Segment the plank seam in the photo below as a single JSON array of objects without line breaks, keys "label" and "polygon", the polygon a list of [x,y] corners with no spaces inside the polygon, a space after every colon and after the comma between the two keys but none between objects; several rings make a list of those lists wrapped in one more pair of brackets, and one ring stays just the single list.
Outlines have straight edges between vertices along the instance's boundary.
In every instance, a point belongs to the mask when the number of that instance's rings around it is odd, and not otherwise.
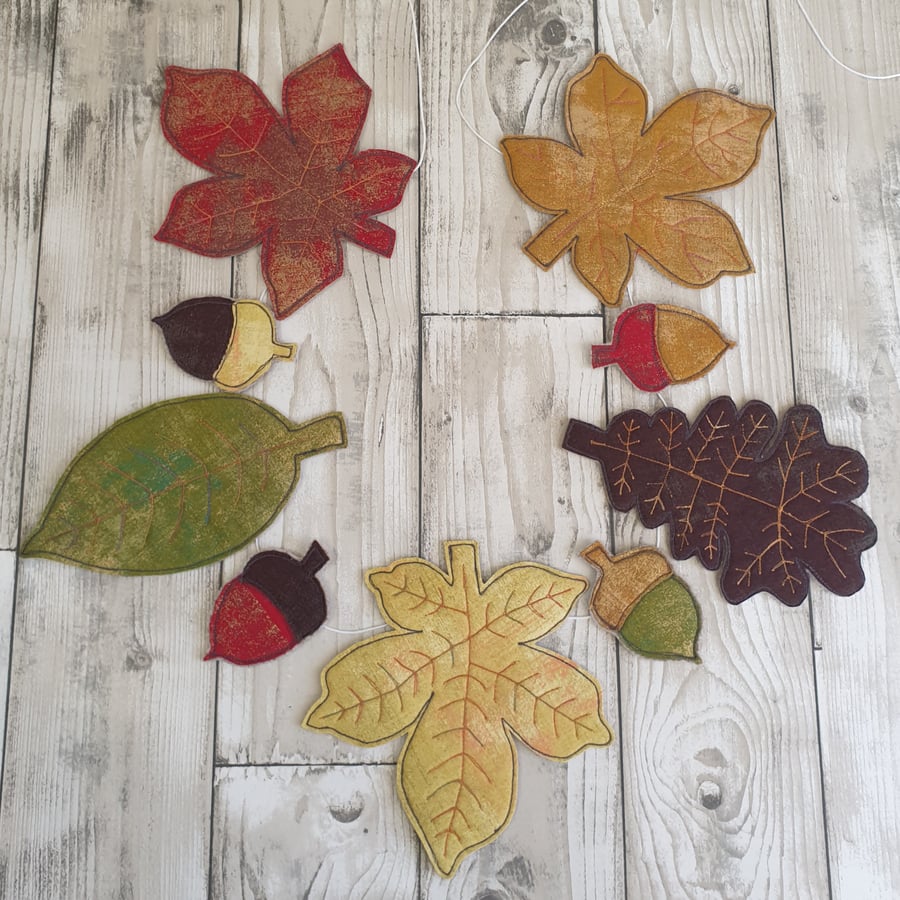
[{"label": "plank seam", "polygon": [[[209,830],[208,845],[207,886],[207,900],[213,900],[213,880],[212,876],[215,827],[216,778],[218,751],[218,730],[220,671],[220,660],[216,659],[213,689],[213,701],[211,739],[211,752],[212,762],[210,776]],[[243,0],[236,0],[238,25],[236,54],[238,71],[242,68]],[[236,266],[235,257],[232,256],[230,266],[230,296],[235,297]],[[219,589],[224,585],[225,568],[223,561],[218,564],[219,574]]]},{"label": "plank seam", "polygon": [[535,311],[519,311],[485,312],[472,313],[468,312],[421,312],[422,318],[444,318],[479,319],[502,318],[534,318],[541,319],[570,318],[605,319],[604,311],[599,309],[595,312],[563,313],[565,312],[550,313]]},{"label": "plank seam", "polygon": [[[22,541],[26,464],[30,426],[30,410],[34,373],[35,341],[44,229],[45,199],[49,168],[49,158],[55,74],[59,4],[58,0],[53,7],[52,45],[50,55],[45,143],[45,154],[43,164],[41,195],[33,295],[32,330],[29,358],[29,369],[25,403],[26,418],[23,430],[22,461],[17,529],[17,554]],[[9,637],[9,654],[6,693],[6,702],[3,729],[2,760],[0,760],[0,808],[2,808],[8,746],[9,707],[13,678],[15,619],[21,559],[17,555],[13,584],[13,593]]]},{"label": "plank seam", "polygon": [[[775,112],[774,122],[776,162],[776,170],[778,175],[779,205],[781,224],[785,295],[788,330],[788,345],[790,354],[793,403],[797,404],[797,385],[795,355],[792,330],[790,282],[788,267],[788,253],[781,152],[781,133],[777,111],[777,98],[771,6],[771,0],[766,0],[766,17],[770,72],[772,107]],[[819,782],[822,811],[822,821],[827,884],[829,900],[834,897],[831,865],[831,850],[829,838],[827,799],[825,785],[820,706],[816,652],[816,634],[813,608],[815,592],[811,592],[807,602],[808,607],[816,731],[818,751]]]},{"label": "plank seam", "polygon": [[293,762],[280,762],[276,761],[266,762],[230,762],[216,761],[214,765],[215,770],[230,769],[255,769],[278,768],[292,768],[315,769],[339,767],[349,768],[356,767],[396,767],[396,761],[355,761]]}]

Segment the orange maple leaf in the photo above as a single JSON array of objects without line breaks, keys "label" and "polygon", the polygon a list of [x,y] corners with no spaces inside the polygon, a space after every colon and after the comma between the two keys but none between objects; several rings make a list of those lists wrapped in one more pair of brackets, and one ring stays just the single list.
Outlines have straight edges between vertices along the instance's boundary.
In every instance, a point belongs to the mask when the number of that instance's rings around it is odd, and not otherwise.
[{"label": "orange maple leaf", "polygon": [[447,573],[421,559],[405,559],[367,573],[366,580],[393,630],[355,644],[332,661],[322,674],[323,695],[303,721],[311,729],[329,732],[359,745],[377,744],[408,733],[397,767],[398,791],[405,810],[437,871],[450,877],[466,854],[493,840],[508,823],[514,808],[517,776],[516,753],[512,733],[544,756],[566,760],[591,745],[605,746],[612,736],[602,716],[600,686],[569,659],[531,644],[561,623],[587,584],[585,579],[530,562],[508,566],[482,583],[475,542],[446,542]]},{"label": "orange maple leaf", "polygon": [[540,210],[556,216],[522,248],[546,270],[568,249],[572,249],[573,264],[581,280],[607,305],[620,304],[638,252],[670,279],[692,288],[709,285],[725,273],[746,274],[754,270],[737,227],[728,214],[693,194],[737,184],[758,161],[762,138],[775,113],[769,107],[745,103],[717,90],[697,90],[680,95],[646,126],[647,95],[642,85],[602,54],[568,84],[566,96],[566,125],[574,148],[556,140],[525,136],[505,137],[501,142],[510,178],[523,198]]}]

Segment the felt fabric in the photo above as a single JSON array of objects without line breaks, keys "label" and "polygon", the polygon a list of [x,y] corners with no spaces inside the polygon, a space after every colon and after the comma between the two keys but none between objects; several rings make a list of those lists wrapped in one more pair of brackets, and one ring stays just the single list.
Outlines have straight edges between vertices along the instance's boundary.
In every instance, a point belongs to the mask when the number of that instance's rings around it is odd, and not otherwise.
[{"label": "felt fabric", "polygon": [[264,592],[238,578],[225,585],[217,598],[209,626],[210,648],[204,659],[209,660],[220,658],[238,665],[249,665],[276,658],[291,649],[296,642],[287,621]]},{"label": "felt fabric", "polygon": [[597,368],[616,363],[637,388],[646,391],[658,391],[665,387],[697,379],[711,370],[726,351],[735,344],[724,339],[714,323],[698,313],[678,307],[666,305],[642,304],[624,310],[617,318],[610,344],[592,346],[592,366]]},{"label": "felt fabric", "polygon": [[184,570],[218,561],[249,542],[273,520],[287,501],[300,476],[300,461],[311,455],[347,445],[343,415],[333,413],[296,425],[262,402],[237,395],[210,394],[156,403],[117,421],[77,454],[59,481],[37,527],[24,546],[21,555],[44,557],[101,571],[125,575],[159,574]]},{"label": "felt fabric", "polygon": [[343,273],[342,237],[384,256],[392,255],[395,231],[371,216],[398,206],[416,161],[400,154],[377,149],[354,153],[366,116],[371,92],[352,67],[339,44],[289,74],[283,85],[282,112],[280,116],[255,83],[238,71],[168,67],[160,120],[167,139],[186,158],[213,173],[213,177],[184,187],[175,195],[168,214],[156,238],[208,256],[230,256],[262,243],[261,270],[277,317],[286,317]]},{"label": "felt fabric", "polygon": [[719,586],[730,603],[738,603],[759,592],[767,590],[788,606],[800,605],[808,594],[810,573],[835,594],[850,595],[859,590],[866,581],[859,556],[877,540],[875,524],[852,502],[868,485],[867,461],[856,451],[828,443],[818,409],[803,405],[790,408],[781,421],[767,404],[753,400],[739,411],[729,396],[714,399],[691,425],[683,412],[669,407],[650,416],[636,409],[617,415],[605,430],[577,420],[570,420],[562,446],[601,463],[610,503],[622,512],[636,507],[645,527],[670,526],[670,549],[676,560],[696,556],[708,570],[723,569]]},{"label": "felt fabric", "polygon": [[190,375],[205,380],[213,380],[229,346],[234,328],[233,300],[220,297],[199,297],[183,301],[167,312],[152,319],[161,329],[170,354],[178,366]]},{"label": "felt fabric", "polygon": [[239,665],[254,664],[278,657],[318,629],[325,620],[327,611],[324,593],[314,574],[329,560],[318,542],[313,542],[305,557],[301,561],[282,551],[265,551],[255,555],[247,564],[240,575],[225,585],[217,598],[209,625],[210,649],[205,659],[221,658]]},{"label": "felt fabric", "polygon": [[591,610],[601,624],[618,635],[629,648],[644,656],[663,659],[682,658],[697,661],[696,643],[700,625],[699,611],[693,596],[681,580],[675,577],[667,560],[653,547],[642,547],[611,557],[601,543],[594,543],[580,554],[602,571],[592,594]]},{"label": "felt fabric", "polygon": [[292,344],[282,344],[275,341],[274,324],[271,314],[266,307],[254,300],[234,300],[218,297],[205,297],[182,301],[166,314],[152,319],[161,328],[171,355],[178,365],[190,374],[215,382],[222,390],[243,391],[265,373],[275,359],[292,360],[296,347]]},{"label": "felt fabric", "polygon": [[638,253],[670,279],[690,287],[704,287],[725,274],[745,274],[754,270],[737,227],[728,214],[694,194],[737,184],[757,164],[762,137],[774,114],[770,108],[742,102],[723,92],[702,89],[680,95],[647,125],[647,95],[642,85],[616,65],[608,56],[600,54],[568,84],[566,95],[566,125],[572,146],[552,139],[521,136],[505,137],[501,143],[511,181],[526,202],[555,217],[525,245],[524,251],[545,270],[570,249],[576,274],[605,305],[620,304]]},{"label": "felt fabric", "polygon": [[400,799],[435,869],[446,878],[454,874],[464,856],[494,839],[508,823],[515,804],[517,765],[513,733],[539,754],[565,760],[587,747],[608,745],[612,735],[602,716],[600,686],[572,661],[532,644],[563,621],[587,581],[532,562],[505,567],[483,583],[475,542],[452,541],[445,544],[446,572],[417,557],[367,572],[366,580],[392,630],[354,645],[332,661],[322,674],[323,694],[305,717],[305,727],[334,734],[358,745],[379,744],[405,733],[406,739],[396,770]]}]

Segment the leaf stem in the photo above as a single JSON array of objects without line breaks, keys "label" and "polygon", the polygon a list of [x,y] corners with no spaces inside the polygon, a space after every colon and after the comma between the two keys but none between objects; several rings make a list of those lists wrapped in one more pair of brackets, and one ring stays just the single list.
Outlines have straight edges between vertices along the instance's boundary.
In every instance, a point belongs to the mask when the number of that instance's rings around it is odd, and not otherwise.
[{"label": "leaf stem", "polygon": [[345,447],[347,443],[347,434],[343,415],[337,411],[301,424],[290,429],[291,433],[294,437],[294,452],[296,456],[303,457],[311,456],[328,450]]}]

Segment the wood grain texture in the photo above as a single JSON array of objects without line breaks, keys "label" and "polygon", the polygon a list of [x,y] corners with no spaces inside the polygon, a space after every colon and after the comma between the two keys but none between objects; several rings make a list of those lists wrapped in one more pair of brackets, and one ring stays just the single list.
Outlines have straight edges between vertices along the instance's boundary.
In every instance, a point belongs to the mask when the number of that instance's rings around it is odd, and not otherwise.
[{"label": "wood grain texture", "polygon": [[[395,228],[397,236],[393,257],[385,259],[346,243],[344,276],[279,326],[279,338],[297,343],[297,360],[262,380],[252,392],[288,415],[305,418],[334,409],[344,412],[349,436],[348,448],[315,461],[316,473],[304,479],[278,521],[260,539],[260,545],[301,553],[316,538],[332,558],[320,574],[329,607],[327,625],[352,630],[383,621],[361,577],[364,570],[415,551],[418,541],[418,325],[417,280],[418,194],[414,177],[398,209],[377,217]],[[389,149],[416,156],[418,131],[412,25],[406,0],[384,0],[365,6],[332,0],[303,4],[273,0],[252,0],[243,4],[242,67],[270,97],[279,98],[283,75],[340,40],[361,76],[373,89],[360,147]],[[228,762],[320,762],[394,759],[397,744],[364,750],[300,727],[301,718],[319,694],[319,672],[335,654],[355,639],[321,630],[292,653],[269,664],[248,669],[221,665],[217,757]],[[259,296],[264,286],[259,274],[258,251],[253,250],[236,259],[236,296]],[[235,574],[244,560],[233,560]]]},{"label": "wood grain texture", "polygon": [[[0,454],[0,699],[10,673],[0,817],[0,896],[14,898],[424,897],[487,900],[703,897],[886,898],[900,894],[900,771],[893,748],[900,741],[897,482],[900,231],[900,82],[868,83],[837,69],[814,42],[793,1],[533,0],[499,35],[463,90],[463,106],[492,144],[507,132],[561,137],[564,88],[598,46],[645,83],[654,109],[694,86],[714,86],[778,109],[758,168],[738,187],[711,195],[738,223],[758,271],[697,292],[673,284],[639,261],[625,301],[675,303],[704,313],[738,344],[705,379],[653,396],[635,393],[618,370],[591,371],[590,349],[614,323],[562,260],[544,273],[521,252],[521,244],[545,219],[515,195],[500,158],[466,131],[452,103],[462,71],[517,0],[420,3],[428,155],[399,208],[380,217],[398,230],[390,261],[347,246],[345,276],[278,327],[279,339],[299,344],[296,362],[275,367],[252,391],[296,420],[338,408],[346,413],[351,446],[306,462],[298,493],[258,544],[302,553],[315,537],[332,557],[321,573],[330,607],[328,625],[357,630],[381,621],[362,571],[417,552],[438,563],[446,538],[479,539],[484,571],[529,558],[595,577],[577,553],[594,539],[620,550],[666,538],[610,511],[596,464],[559,448],[570,415],[598,423],[623,409],[676,405],[694,416],[712,396],[760,397],[782,412],[795,398],[822,408],[829,438],[865,452],[872,485],[862,502],[880,528],[879,544],[864,556],[869,584],[857,597],[836,598],[816,588],[810,603],[792,611],[761,595],[734,609],[723,603],[714,576],[693,560],[674,564],[701,604],[700,666],[636,658],[588,618],[566,621],[545,642],[597,675],[615,742],[560,765],[520,748],[518,811],[499,840],[468,858],[452,882],[435,877],[401,809],[394,782],[398,742],[366,751],[299,728],[325,662],[360,636],[319,631],[279,660],[250,669],[202,662],[208,617],[222,577],[236,575],[256,546],[209,570],[144,580],[106,577],[39,560],[14,561],[20,500],[27,534],[72,454],[115,418],[154,401],[207,389],[174,366],[150,317],[198,295],[260,296],[258,249],[231,261],[206,259],[151,240],[176,189],[201,174],[166,143],[157,123],[164,65],[242,67],[277,104],[284,74],[339,40],[374,93],[361,145],[416,154],[415,68],[407,0],[129,0],[61,0],[57,34],[55,0],[0,3],[0,238],[0,407],[8,432]],[[897,72],[900,12],[887,2],[804,0],[828,41],[850,65]]]},{"label": "wood grain texture", "polygon": [[[879,528],[879,542],[863,558],[868,585],[852,598],[838,598],[818,588],[812,596],[817,648],[816,664],[833,896],[837,898],[884,898],[900,896],[900,809],[900,763],[894,749],[900,739],[900,612],[896,599],[899,570],[897,445],[900,434],[900,320],[900,81],[868,82],[842,71],[818,48],[792,2],[778,0],[770,5],[781,158],[791,317],[799,399],[821,408],[830,440],[858,448],[869,459],[870,489],[861,502]],[[896,4],[822,3],[807,4],[826,41],[847,64],[871,73],[900,72],[900,9]]]},{"label": "wood grain texture", "polygon": [[[0,829],[0,895],[21,898],[201,896],[205,891],[211,769],[212,669],[200,665],[206,598],[216,593],[216,568],[173,577],[119,580],[40,560],[21,561],[17,593]],[[201,0],[118,5],[69,0],[61,4],[57,36],[38,302],[34,381],[25,472],[24,525],[32,527],[67,461],[88,439],[121,415],[153,401],[190,392],[189,380],[171,363],[150,317],[183,295],[227,290],[229,262],[200,260],[153,242],[152,235],[179,180],[177,158],[162,139],[157,118],[162,85],[160,62],[230,63],[237,36],[235,17]]]},{"label": "wood grain texture", "polygon": [[[599,303],[563,261],[544,273],[521,250],[523,242],[549,218],[531,209],[517,194],[508,178],[502,157],[478,141],[464,126],[453,103],[463,71],[501,21],[517,4],[511,0],[482,2],[447,2],[422,5],[422,46],[426,67],[423,78],[429,126],[430,149],[424,171],[422,203],[422,298],[424,312],[488,312],[599,313]],[[494,147],[505,134],[526,133],[565,139],[563,119],[565,87],[570,77],[582,69],[594,52],[594,12],[590,0],[547,0],[524,7],[499,35],[465,85],[462,94],[463,108],[478,130]]]},{"label": "wood grain texture", "polygon": [[0,548],[16,548],[19,535],[19,513],[31,364],[34,306],[43,197],[46,140],[56,13],[55,4],[35,0],[26,2],[0,4],[0,186],[0,246],[3,254],[0,258],[0,374],[0,419],[5,425],[5,438],[0,445]]},{"label": "wood grain texture", "polygon": [[[788,610],[765,594],[734,608],[724,603],[715,576],[692,560],[677,564],[676,571],[690,586],[701,607],[702,630],[698,647],[703,665],[642,659],[624,649],[620,652],[623,729],[626,865],[629,895],[642,897],[713,896],[736,898],[763,896],[826,897],[828,889],[810,626],[807,608]],[[634,407],[650,410],[671,404],[694,416],[715,396],[729,393],[738,404],[760,397],[782,412],[793,400],[790,325],[786,301],[776,145],[771,131],[765,140],[759,165],[741,185],[711,195],[738,222],[757,272],[742,278],[727,277],[703,292],[676,287],[645,265],[637,265],[630,292],[633,302],[674,302],[708,315],[736,345],[703,380],[666,390],[656,398],[635,391],[618,370],[607,372],[609,415]],[[693,87],[713,86],[752,102],[773,104],[765,3],[744,3],[724,11],[717,2],[687,2],[659,5],[621,3],[600,11],[600,45],[617,47],[619,63],[644,81],[655,110]],[[633,513],[615,518],[614,546],[618,553],[642,543],[667,548],[668,534],[642,529]]]},{"label": "wood grain texture", "polygon": [[[12,551],[0,551],[0,699],[0,721],[6,722],[6,706],[9,670],[9,665],[12,637],[12,618],[16,572],[16,553]],[[3,739],[0,737],[0,756],[3,752]]]},{"label": "wood grain texture", "polygon": [[230,767],[219,769],[216,776],[213,863],[210,897],[216,900],[287,897],[391,900],[416,896],[417,860],[413,833],[397,801],[394,765],[362,765],[358,766],[326,766]]},{"label": "wood grain texture", "polygon": [[[591,418],[602,405],[602,378],[584,364],[601,319],[594,317],[556,319],[533,317],[495,318],[428,317],[425,321],[423,357],[423,556],[434,561],[441,560],[441,543],[448,539],[477,539],[484,576],[513,561],[532,560],[588,576],[590,567],[577,554],[583,546],[606,535],[606,513],[602,499],[584,483],[585,472],[559,448],[568,415]],[[621,745],[618,741],[603,749],[592,748],[567,765],[541,758],[522,747],[517,809],[507,830],[494,842],[465,861],[456,878],[449,884],[425,872],[425,894],[430,897],[471,897],[505,884],[513,897],[620,896],[622,891],[621,812],[618,757]],[[618,736],[615,643],[588,621],[564,623],[540,643],[571,657],[597,677],[603,689],[604,715]],[[578,792],[590,777],[593,808],[584,819],[573,812],[584,799]],[[580,614],[587,613],[587,591],[577,604]]]}]

